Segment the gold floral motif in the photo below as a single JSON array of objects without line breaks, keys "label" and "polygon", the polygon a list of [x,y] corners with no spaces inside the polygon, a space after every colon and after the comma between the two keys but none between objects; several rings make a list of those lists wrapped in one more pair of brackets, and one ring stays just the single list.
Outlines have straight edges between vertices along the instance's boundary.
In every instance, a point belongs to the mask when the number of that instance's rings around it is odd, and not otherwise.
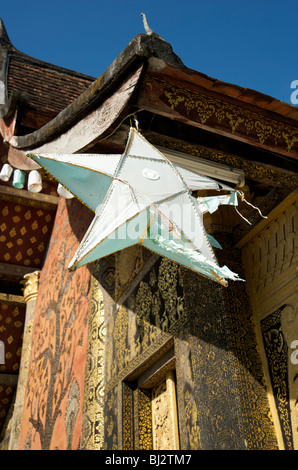
[{"label": "gold floral motif", "polygon": [[114,450],[118,449],[118,441],[117,416],[118,412],[117,403],[118,400],[117,387],[113,388],[106,396],[105,406],[106,406],[104,422],[104,433],[105,431],[103,450],[108,449]]},{"label": "gold floral motif", "polygon": [[[189,345],[191,356],[191,369],[189,373],[193,378],[193,385],[189,379],[183,396],[189,389],[191,398],[189,402],[189,408],[185,413],[189,415],[192,408],[191,404],[195,394],[200,403],[197,410],[198,424],[203,431],[201,437],[203,448],[228,442],[230,446],[234,445],[237,449],[241,448],[265,450],[272,450],[277,449],[277,444],[275,432],[266,391],[264,387],[264,378],[261,360],[258,354],[255,334],[249,302],[245,290],[245,286],[231,284],[227,289],[211,287],[208,279],[202,279],[199,284],[192,272],[185,272],[184,284],[185,288],[185,307],[189,316],[193,320],[188,328],[192,335],[192,339]],[[240,398],[240,407],[233,410],[231,405],[223,414],[226,403],[224,396],[231,396],[233,392]],[[220,243],[226,248],[222,256],[229,252],[229,259],[236,263],[231,267],[240,272],[238,253],[229,251],[223,236]],[[207,431],[204,427],[206,420],[214,430],[209,436]],[[227,336],[228,335],[228,349],[232,356],[225,352]],[[181,357],[180,363],[184,374],[185,364]],[[233,423],[228,429],[226,422],[232,419]],[[196,420],[188,421],[187,426],[195,424]],[[222,321],[226,321],[226,328],[222,328]],[[200,395],[201,389],[206,398]],[[240,438],[242,432],[244,440]],[[217,436],[214,441],[214,432]],[[231,376],[231,365],[233,372]]]},{"label": "gold floral motif", "polygon": [[133,400],[132,391],[129,385],[124,382],[122,391],[123,395],[123,409],[122,430],[123,450],[128,450],[132,449],[134,445],[133,420]]},{"label": "gold floral motif", "polygon": [[118,365],[120,364],[125,367],[129,360],[129,352],[126,345],[128,325],[128,313],[125,307],[120,306],[116,315],[114,326],[114,336],[115,354],[116,364]]},{"label": "gold floral motif", "polygon": [[151,395],[150,390],[144,390],[138,389],[138,413],[139,435],[139,448],[142,450],[152,450],[152,423],[151,400]]},{"label": "gold floral motif", "polygon": [[268,362],[271,381],[278,414],[281,425],[282,433],[286,450],[293,450],[293,437],[291,423],[291,413],[289,401],[288,376],[288,351],[281,325],[281,314],[285,307],[282,307],[261,321],[262,332],[264,340],[264,344]]},{"label": "gold floral motif", "polygon": [[231,132],[245,135],[257,140],[262,144],[268,143],[269,140],[273,141],[275,146],[286,146],[288,151],[293,150],[295,145],[298,141],[298,129],[287,124],[284,124],[249,110],[242,109],[234,105],[189,89],[183,88],[152,76],[145,76],[145,85],[153,89],[155,85],[160,89],[161,87],[164,98],[171,109],[187,115],[203,124],[208,122],[212,118],[224,127],[229,128]]},{"label": "gold floral motif", "polygon": [[[143,450],[152,448],[150,429],[148,394],[138,389],[137,400],[133,389],[136,379],[168,352],[175,341],[175,350],[177,373],[177,396],[180,424],[181,447],[185,449],[200,449],[204,446],[232,445],[245,447],[244,439],[240,442],[238,432],[246,436],[248,449],[276,449],[276,441],[266,393],[263,387],[263,377],[260,361],[255,346],[255,338],[251,323],[251,315],[244,290],[230,288],[228,299],[224,298],[221,288],[215,288],[192,273],[167,260],[162,258],[151,269],[131,294],[126,304],[119,307],[116,303],[105,304],[107,333],[105,341],[106,381],[104,391],[104,420],[105,436],[103,448],[110,449],[117,448],[132,449],[134,444]],[[229,413],[226,398],[231,392],[242,403]],[[231,427],[225,423],[225,418],[234,419],[235,423]],[[223,341],[229,335],[228,345]],[[146,426],[141,424],[146,419]],[[200,394],[202,390],[206,396]]]}]

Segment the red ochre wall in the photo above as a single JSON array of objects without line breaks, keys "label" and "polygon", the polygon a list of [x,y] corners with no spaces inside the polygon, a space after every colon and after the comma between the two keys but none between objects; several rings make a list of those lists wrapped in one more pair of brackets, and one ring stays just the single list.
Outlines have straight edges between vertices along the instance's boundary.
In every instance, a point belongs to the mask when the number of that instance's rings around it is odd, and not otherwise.
[{"label": "red ochre wall", "polygon": [[19,449],[78,449],[80,437],[87,341],[89,298],[90,272],[88,267],[82,267],[73,272],[68,272],[68,265],[93,217],[92,213],[75,199],[66,201],[62,199],[58,206],[55,222],[48,252],[40,277],[32,339],[32,348],[19,445]]}]

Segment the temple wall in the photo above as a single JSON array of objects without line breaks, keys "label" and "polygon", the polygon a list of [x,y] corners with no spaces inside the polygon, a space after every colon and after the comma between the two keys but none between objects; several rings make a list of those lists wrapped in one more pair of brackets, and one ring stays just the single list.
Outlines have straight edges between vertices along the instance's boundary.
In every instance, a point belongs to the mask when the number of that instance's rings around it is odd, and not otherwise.
[{"label": "temple wall", "polygon": [[247,240],[242,248],[242,255],[247,281],[247,290],[250,296],[256,325],[256,335],[258,339],[258,346],[262,359],[271,410],[278,439],[279,448],[289,450],[298,449],[298,370],[297,360],[298,330],[297,299],[297,193],[294,192],[286,199],[271,213],[269,218],[257,227]]},{"label": "temple wall", "polygon": [[69,201],[61,200],[58,207],[51,240],[45,263],[39,278],[39,287],[36,304],[32,338],[31,355],[19,444],[19,449],[77,449],[79,445],[85,374],[89,296],[90,272],[84,267],[77,271],[70,273],[67,268],[70,261],[91,220],[91,213],[76,200]]},{"label": "temple wall", "polygon": [[[175,433],[178,434],[178,448],[195,450],[232,449],[277,449],[277,441],[265,385],[262,365],[258,351],[251,308],[244,283],[232,283],[227,289],[164,258],[157,258],[151,253],[138,246],[123,251],[97,262],[94,270],[93,313],[88,333],[93,336],[92,348],[88,346],[87,377],[85,388],[84,414],[81,444],[82,449],[174,449]],[[240,251],[236,250],[233,254],[228,250],[229,255],[241,269]],[[169,373],[175,378],[175,401],[171,393]],[[178,418],[178,426],[175,425],[174,405]]]},{"label": "temple wall", "polygon": [[296,367],[291,360],[293,351],[290,346],[297,332],[294,288],[295,280],[295,260],[296,200],[291,197],[240,246],[235,248],[229,233],[214,234],[224,249],[217,253],[221,265],[226,264],[247,281],[232,282],[225,288],[167,259],[159,257],[139,246],[123,250],[70,274],[67,267],[92,215],[76,201],[62,201],[59,206],[47,259],[41,272],[36,308],[31,357],[20,439],[20,449],[96,449],[100,450],[161,449],[205,450],[226,449],[268,450],[297,448],[296,421]]}]

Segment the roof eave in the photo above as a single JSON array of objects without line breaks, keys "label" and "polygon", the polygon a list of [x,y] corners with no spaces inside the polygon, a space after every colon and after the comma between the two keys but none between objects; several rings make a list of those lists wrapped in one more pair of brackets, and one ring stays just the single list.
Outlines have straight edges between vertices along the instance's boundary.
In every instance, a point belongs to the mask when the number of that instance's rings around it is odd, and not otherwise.
[{"label": "roof eave", "polygon": [[138,34],[112,63],[101,76],[96,79],[88,89],[47,124],[34,132],[23,136],[14,136],[10,142],[13,147],[21,149],[35,148],[40,146],[65,132],[94,109],[108,97],[125,78],[131,72],[142,64],[159,64],[160,68],[175,69],[184,79],[188,76],[199,86],[211,92],[235,100],[240,106],[247,105],[263,111],[276,114],[279,118],[293,120],[296,126],[298,118],[298,112],[297,107],[283,102],[259,92],[217,80],[197,71],[192,70],[186,67],[178,56],[174,53],[171,45],[155,34],[150,35]]},{"label": "roof eave", "polygon": [[10,144],[19,149],[33,148],[38,146],[54,137],[56,135],[64,132],[77,122],[99,103],[103,101],[130,71],[136,69],[141,63],[145,63],[149,59],[155,57],[168,64],[177,67],[184,67],[183,63],[174,52],[170,44],[164,41],[156,35],[150,35],[138,34],[112,63],[101,76],[96,79],[88,89],[84,92],[72,103],[63,110],[47,124],[32,133],[22,136],[14,136]]}]

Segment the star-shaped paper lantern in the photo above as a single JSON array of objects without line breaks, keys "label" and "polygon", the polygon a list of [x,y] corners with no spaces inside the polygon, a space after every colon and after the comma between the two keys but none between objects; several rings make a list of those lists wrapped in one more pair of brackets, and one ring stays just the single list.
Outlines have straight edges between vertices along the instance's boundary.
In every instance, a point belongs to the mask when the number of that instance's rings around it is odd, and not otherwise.
[{"label": "star-shaped paper lantern", "polygon": [[[82,241],[69,267],[74,269],[115,252],[136,244],[140,244],[152,251],[225,285],[228,279],[239,280],[238,275],[230,271],[226,266],[219,267],[212,246],[218,246],[217,242],[207,234],[203,224],[203,213],[207,210],[214,212],[220,203],[237,205],[236,192],[212,179],[193,172],[172,163],[143,137],[136,129],[131,128],[124,154],[81,154],[59,155],[26,153],[56,179],[70,192],[93,211],[95,216]],[[193,191],[209,189],[230,189],[230,194],[216,197],[195,199],[192,195]]]}]

